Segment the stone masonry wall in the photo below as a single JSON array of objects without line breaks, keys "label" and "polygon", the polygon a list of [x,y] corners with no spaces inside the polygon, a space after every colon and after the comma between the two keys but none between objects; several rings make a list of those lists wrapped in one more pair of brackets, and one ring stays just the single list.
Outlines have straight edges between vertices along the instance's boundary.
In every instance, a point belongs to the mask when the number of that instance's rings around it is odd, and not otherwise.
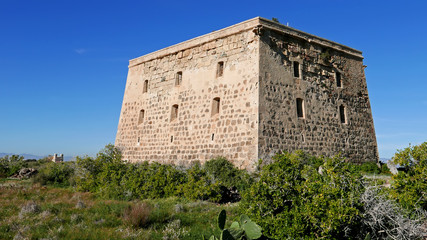
[{"label": "stone masonry wall", "polygon": [[[276,152],[281,150],[290,151],[301,149],[313,154],[330,156],[341,152],[344,157],[353,162],[378,161],[378,153],[373,122],[364,71],[363,58],[357,54],[348,54],[333,48],[314,43],[309,40],[292,36],[276,31],[265,28],[261,36],[260,47],[260,95],[259,158],[268,159]],[[297,98],[303,99],[304,117],[297,117]],[[341,122],[339,105],[345,106],[345,123]],[[300,67],[299,77],[294,77],[294,62],[298,62]],[[336,71],[341,77],[341,87],[337,86]]]},{"label": "stone masonry wall", "polygon": [[[164,55],[162,51],[144,56],[140,59],[132,60],[129,69],[116,140],[116,146],[122,149],[124,158],[132,162],[141,161],[153,161],[188,165],[195,161],[203,162],[216,156],[224,156],[240,168],[251,168],[258,159],[258,82],[259,42],[257,36],[249,29],[197,44],[188,48],[180,47],[186,43],[174,47],[177,51],[166,49]],[[220,102],[219,113],[212,116],[212,107],[214,98],[219,98]],[[224,63],[223,76],[217,76],[217,68],[220,61]],[[171,120],[173,105],[178,105],[178,114],[177,119]],[[182,72],[182,81],[179,87],[175,84],[177,72]],[[139,118],[141,109],[145,110],[142,124]],[[144,83],[148,79],[147,92],[144,93]]]},{"label": "stone masonry wall", "polygon": [[[377,145],[364,71],[362,52],[259,17],[154,52],[130,61],[128,75],[115,144],[123,153],[124,159],[132,162],[145,161],[182,165],[188,165],[196,161],[204,162],[215,157],[224,156],[238,167],[253,170],[259,159],[269,160],[275,152],[301,149],[312,154],[331,156],[341,152],[344,157],[353,162],[378,161]],[[297,99],[302,100],[300,117],[297,110]],[[341,78],[341,85],[337,84],[337,78]],[[215,105],[219,101],[219,114]],[[217,73],[223,67],[222,74]],[[177,84],[178,75],[181,83]]]}]

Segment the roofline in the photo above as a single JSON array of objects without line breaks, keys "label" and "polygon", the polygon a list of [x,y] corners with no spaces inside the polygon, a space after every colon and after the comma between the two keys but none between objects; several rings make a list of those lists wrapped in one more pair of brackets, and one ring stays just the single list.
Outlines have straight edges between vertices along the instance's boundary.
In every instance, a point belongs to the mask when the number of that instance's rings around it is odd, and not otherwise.
[{"label": "roofline", "polygon": [[342,52],[358,57],[363,58],[362,51],[358,50],[336,42],[311,34],[302,31],[276,22],[265,18],[259,17],[261,25],[270,29],[293,36],[298,38],[303,39],[309,42],[313,42],[323,46],[329,47]]},{"label": "roofline", "polygon": [[129,68],[151,60],[163,57],[168,55],[204,44],[211,41],[246,31],[251,30],[256,27],[262,27],[285,34],[314,43],[340,51],[362,59],[363,59],[362,52],[353,48],[307,33],[304,32],[261,17],[257,17],[241,22],[225,28],[197,37],[182,42],[147,54],[130,60],[129,63]]}]

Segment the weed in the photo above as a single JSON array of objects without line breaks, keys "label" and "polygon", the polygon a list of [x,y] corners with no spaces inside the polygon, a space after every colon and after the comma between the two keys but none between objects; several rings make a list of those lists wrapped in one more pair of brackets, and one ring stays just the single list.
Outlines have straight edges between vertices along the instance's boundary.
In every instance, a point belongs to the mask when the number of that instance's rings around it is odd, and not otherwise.
[{"label": "weed", "polygon": [[162,240],[177,240],[181,239],[188,234],[188,230],[184,229],[186,228],[181,227],[181,221],[178,219],[176,219],[166,225],[165,229],[161,232],[164,234]]},{"label": "weed", "polygon": [[149,218],[152,211],[152,208],[146,203],[137,203],[137,204],[130,206],[126,209],[125,210],[123,216],[123,220],[125,224],[130,225],[136,228],[143,227],[147,226],[149,223]]}]

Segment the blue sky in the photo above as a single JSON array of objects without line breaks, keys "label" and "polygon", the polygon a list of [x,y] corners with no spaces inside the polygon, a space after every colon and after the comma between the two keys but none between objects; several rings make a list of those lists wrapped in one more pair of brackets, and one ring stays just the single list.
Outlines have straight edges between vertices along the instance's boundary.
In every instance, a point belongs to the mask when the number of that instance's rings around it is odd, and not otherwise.
[{"label": "blue sky", "polygon": [[258,16],[269,18],[275,17],[294,28],[338,42],[363,51],[369,93],[376,131],[380,157],[389,158],[399,149],[427,141],[427,83],[426,79],[427,61],[427,13],[427,1],[374,1],[370,0],[276,1],[154,1],[37,0],[0,0],[0,152],[27,153],[42,155],[61,153],[69,156],[82,155],[93,155],[108,143],[114,143],[127,74],[128,60],[188,39]]}]

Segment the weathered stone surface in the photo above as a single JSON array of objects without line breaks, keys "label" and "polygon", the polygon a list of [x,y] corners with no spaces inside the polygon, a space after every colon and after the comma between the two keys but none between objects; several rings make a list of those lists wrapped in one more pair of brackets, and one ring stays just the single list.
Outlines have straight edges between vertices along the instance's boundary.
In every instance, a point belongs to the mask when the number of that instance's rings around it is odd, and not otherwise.
[{"label": "weathered stone surface", "polygon": [[82,209],[86,207],[86,206],[83,201],[79,200],[76,204],[75,208],[80,209]]},{"label": "weathered stone surface", "polygon": [[20,179],[27,178],[31,177],[37,173],[37,170],[33,168],[22,168],[19,172],[12,176],[11,178],[16,178]]},{"label": "weathered stone surface", "polygon": [[19,214],[19,218],[23,218],[26,214],[35,213],[39,213],[40,211],[41,210],[39,205],[34,202],[29,202],[21,208],[21,210]]},{"label": "weathered stone surface", "polygon": [[[334,155],[340,152],[352,162],[378,161],[377,145],[364,73],[363,58],[360,51],[260,18],[255,18],[232,26],[149,54],[130,61],[129,70],[115,144],[123,151],[124,158],[132,162],[147,161],[188,165],[195,161],[203,162],[217,156],[224,156],[240,168],[253,169],[260,158],[267,160],[276,152],[283,150],[290,151],[301,149],[316,155]],[[302,117],[298,117],[296,98],[303,99]],[[295,64],[299,69],[295,77]],[[337,84],[338,72],[341,86]],[[148,86],[143,86],[148,79]]]}]

